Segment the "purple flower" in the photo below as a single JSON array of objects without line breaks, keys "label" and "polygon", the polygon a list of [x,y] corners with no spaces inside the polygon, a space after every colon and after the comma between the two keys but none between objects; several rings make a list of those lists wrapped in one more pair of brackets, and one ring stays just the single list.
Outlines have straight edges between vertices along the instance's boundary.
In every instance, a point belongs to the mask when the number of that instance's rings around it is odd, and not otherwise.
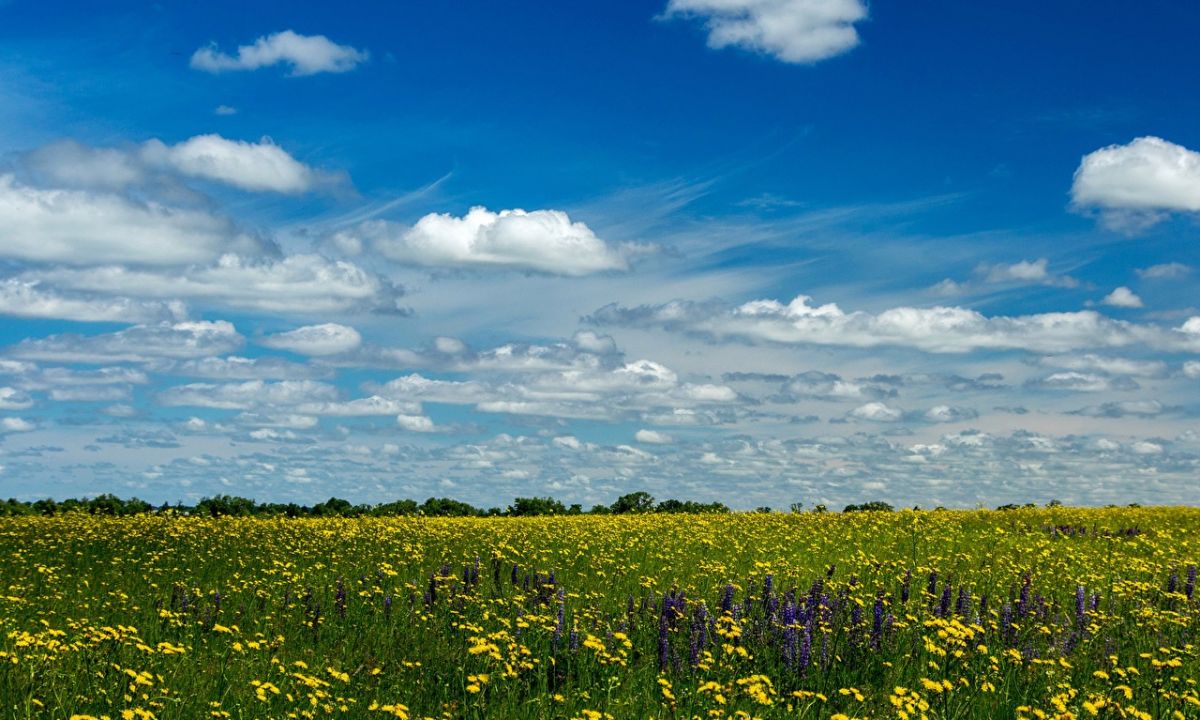
[{"label": "purple flower", "polygon": [[1086,625],[1086,605],[1087,599],[1086,590],[1083,585],[1078,585],[1076,589],[1075,603],[1076,621],[1081,628]]},{"label": "purple flower", "polygon": [[1193,564],[1188,566],[1187,571],[1187,578],[1185,588],[1185,594],[1189,600],[1193,598],[1196,586],[1197,570],[1197,566]]},{"label": "purple flower", "polygon": [[660,619],[658,645],[658,650],[659,670],[664,672],[667,668],[669,663],[669,638],[668,634],[669,628],[665,612]]}]

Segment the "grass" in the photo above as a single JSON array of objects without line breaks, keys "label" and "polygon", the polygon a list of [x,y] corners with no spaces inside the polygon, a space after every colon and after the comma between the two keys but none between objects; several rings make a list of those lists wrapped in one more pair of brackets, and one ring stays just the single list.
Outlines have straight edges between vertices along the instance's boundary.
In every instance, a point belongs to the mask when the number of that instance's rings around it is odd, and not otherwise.
[{"label": "grass", "polygon": [[1200,717],[1197,594],[1188,574],[1200,554],[1200,510],[1180,508],[1054,509],[1048,510],[437,519],[414,518],[285,520],[143,516],[119,519],[82,515],[0,519],[0,718],[287,718],[346,717],[554,718],[903,717]]}]

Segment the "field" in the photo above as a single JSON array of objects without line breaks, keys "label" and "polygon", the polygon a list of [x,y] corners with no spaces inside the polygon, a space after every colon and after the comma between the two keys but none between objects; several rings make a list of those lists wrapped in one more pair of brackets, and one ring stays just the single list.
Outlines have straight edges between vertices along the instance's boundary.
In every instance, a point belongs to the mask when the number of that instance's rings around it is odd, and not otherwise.
[{"label": "field", "polygon": [[1054,509],[1038,510],[437,519],[412,518],[287,520],[145,516],[118,519],[81,515],[0,519],[0,718],[654,718],[897,717],[901,718],[1200,717],[1196,564],[1200,551],[1200,510],[1174,508]]}]

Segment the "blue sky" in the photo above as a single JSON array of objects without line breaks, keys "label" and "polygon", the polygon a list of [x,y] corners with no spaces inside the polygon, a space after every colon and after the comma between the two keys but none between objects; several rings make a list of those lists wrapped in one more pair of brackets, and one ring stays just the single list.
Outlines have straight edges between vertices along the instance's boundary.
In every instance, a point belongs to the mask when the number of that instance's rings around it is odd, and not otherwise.
[{"label": "blue sky", "polygon": [[536,493],[591,505],[633,490],[747,506],[885,499],[900,504],[1198,502],[1200,326],[1195,239],[1200,202],[1200,101],[1190,87],[1200,12],[1184,3],[935,4],[919,7],[852,0],[661,0],[652,3],[357,5],[115,3],[73,11],[16,0],[0,4],[0,491],[23,499],[113,492],[160,501],[223,493],[308,502],[336,495],[364,502],[445,494],[488,506]]}]

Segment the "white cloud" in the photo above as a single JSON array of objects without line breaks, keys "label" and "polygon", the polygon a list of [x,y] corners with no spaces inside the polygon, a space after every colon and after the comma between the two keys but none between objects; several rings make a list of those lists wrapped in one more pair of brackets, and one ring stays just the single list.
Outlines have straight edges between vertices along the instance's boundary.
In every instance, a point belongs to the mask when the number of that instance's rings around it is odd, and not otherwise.
[{"label": "white cloud", "polygon": [[1200,212],[1200,154],[1157,137],[1138,137],[1127,145],[1111,145],[1084,156],[1075,174],[1071,192],[1073,203],[1080,208],[1097,208],[1105,212],[1110,223],[1122,227],[1134,227],[1155,222],[1166,212]]},{"label": "white cloud", "polygon": [[978,412],[970,408],[966,408],[946,405],[938,405],[929,409],[924,415],[926,421],[934,423],[945,423],[962,422],[978,418]]},{"label": "white cloud", "polygon": [[635,440],[640,443],[651,444],[669,444],[675,441],[670,435],[660,432],[648,429],[639,429],[635,434]]},{"label": "white cloud", "polygon": [[1107,376],[1097,374],[1073,371],[1065,371],[1051,374],[1031,384],[1045,389],[1074,391],[1081,392],[1101,392],[1113,389],[1111,380]]},{"label": "white cloud", "polygon": [[1121,286],[1116,288],[1101,300],[1103,304],[1115,307],[1126,308],[1139,308],[1143,307],[1143,303],[1140,297],[1127,287]]},{"label": "white cloud", "polygon": [[214,114],[221,116],[230,116],[237,113],[237,109],[234,107],[222,104],[217,106],[214,110]]},{"label": "white cloud", "polygon": [[261,139],[258,143],[230,140],[215,134],[193,136],[184,142],[169,146],[153,139],[141,148],[141,158],[151,166],[166,167],[182,175],[220,182],[249,191],[269,191],[283,193],[301,193],[311,189],[319,183],[333,180],[298,161],[268,138]]},{"label": "white cloud", "polygon": [[59,286],[99,293],[133,295],[149,298],[183,298],[266,312],[309,314],[352,311],[403,313],[397,301],[404,291],[387,280],[346,261],[332,261],[318,255],[290,255],[281,259],[258,259],[226,254],[210,265],[194,265],[179,271],[145,271],[115,265],[75,270],[63,268],[26,273],[26,279],[41,279]]},{"label": "white cloud", "polygon": [[117,297],[99,297],[67,296],[47,288],[36,281],[29,281],[18,278],[0,279],[0,314],[31,318],[51,318],[87,322],[109,322],[144,323],[172,319],[177,321],[187,317],[187,309],[183,303],[175,301],[143,301]]},{"label": "white cloud", "polygon": [[283,63],[290,65],[294,76],[310,75],[324,72],[337,73],[349,71],[369,58],[368,52],[345,45],[338,45],[322,35],[306,36],[287,30],[258,38],[254,44],[239,46],[235,57],[219,51],[215,45],[199,49],[192,55],[190,63],[193,68],[213,73],[226,71],[251,70]]},{"label": "white cloud", "polygon": [[22,418],[14,417],[5,417],[0,419],[0,433],[4,433],[27,432],[36,429],[36,426],[31,422]]},{"label": "white cloud", "polygon": [[239,383],[194,383],[168,388],[159,394],[159,402],[164,405],[248,410],[289,408],[311,403],[336,400],[337,392],[333,385],[309,380],[268,382],[256,380]]},{"label": "white cloud", "polygon": [[130,186],[143,184],[146,180],[146,170],[136,154],[115,148],[94,148],[72,140],[61,140],[33,150],[22,157],[22,165],[32,176],[43,184],[73,188],[95,188],[119,190]]},{"label": "white cloud", "polygon": [[1140,278],[1149,280],[1168,279],[1176,279],[1185,277],[1191,273],[1192,269],[1190,266],[1177,262],[1170,262],[1137,269],[1135,272]]},{"label": "white cloud", "polygon": [[404,429],[413,432],[432,432],[436,429],[431,419],[425,416],[400,414],[396,416],[396,421],[399,426]]},{"label": "white cloud", "polygon": [[891,423],[900,421],[903,417],[903,412],[900,410],[887,405],[881,402],[870,402],[855,408],[848,413],[848,417],[875,422]]},{"label": "white cloud", "polygon": [[854,25],[868,16],[867,5],[861,0],[670,0],[664,14],[668,16],[703,17],[708,33],[708,46],[717,49],[733,46],[770,55],[784,62],[797,63],[811,63],[841,54],[857,46],[860,40]]},{"label": "white cloud", "polygon": [[151,367],[160,374],[207,378],[221,380],[290,380],[311,379],[330,376],[331,370],[293,362],[277,357],[265,356],[253,358],[234,356],[225,357],[209,357],[180,361],[158,362]]},{"label": "white cloud", "polygon": [[410,228],[383,221],[369,221],[338,235],[356,239],[360,236],[373,242],[383,255],[397,261],[429,266],[488,267],[532,271],[558,275],[581,276],[604,271],[628,269],[627,252],[612,247],[596,236],[586,224],[571,220],[566,213],[556,210],[504,210],[497,213],[475,206],[463,217],[434,213],[426,215]]},{"label": "white cloud", "polygon": [[1012,264],[998,264],[981,266],[978,271],[985,276],[986,282],[996,284],[1010,283],[1023,284],[1038,284],[1061,287],[1073,288],[1078,286],[1078,281],[1070,276],[1051,274],[1048,269],[1048,259],[1042,258],[1034,261],[1023,260]]},{"label": "white cloud", "polygon": [[1049,356],[1041,358],[1039,362],[1045,366],[1081,371],[1093,370],[1115,375],[1127,375],[1152,378],[1164,376],[1168,370],[1165,362],[1154,360],[1140,360],[1125,358],[1101,356],[1089,353],[1081,354]]},{"label": "white cloud", "polygon": [[117,195],[58,189],[40,189],[18,184],[11,175],[0,175],[0,255],[25,260],[81,265],[113,262],[147,265],[175,265],[210,261],[231,248],[260,253],[263,246],[254,238],[236,233],[230,220],[199,210],[168,207],[154,202],[137,202]]},{"label": "white cloud", "polygon": [[362,341],[361,335],[354,328],[334,323],[306,326],[264,338],[258,343],[268,347],[286,350],[310,356],[322,356],[346,353],[360,346]]},{"label": "white cloud", "polygon": [[597,311],[587,319],[595,324],[637,327],[664,327],[718,339],[738,339],[760,342],[856,347],[905,346],[936,353],[960,353],[983,349],[1064,352],[1090,348],[1143,347],[1175,351],[1200,352],[1200,316],[1175,329],[1116,320],[1092,311],[1048,313],[1010,317],[1000,316],[988,317],[970,308],[940,306],[928,308],[898,307],[875,314],[860,311],[847,313],[832,303],[814,307],[809,304],[811,298],[801,294],[786,305],[774,300],[755,300],[734,308],[683,301],[632,308],[609,305]]},{"label": "white cloud", "polygon": [[420,403],[373,395],[368,397],[345,401],[311,403],[307,402],[297,406],[298,411],[314,415],[344,417],[356,417],[394,415],[400,414],[417,415],[421,413]]},{"label": "white cloud", "polygon": [[50,392],[50,398],[55,401],[64,402],[113,402],[127,400],[131,395],[131,390],[128,386],[116,385],[85,385],[81,386],[53,388]]},{"label": "white cloud", "polygon": [[1182,371],[1186,377],[1193,379],[1200,378],[1200,361],[1185,361],[1182,366]]},{"label": "white cloud", "polygon": [[0,387],[0,410],[20,410],[30,408],[33,404],[33,400],[27,393],[12,387]]},{"label": "white cloud", "polygon": [[89,336],[73,334],[52,335],[44,338],[23,340],[14,347],[12,355],[29,359],[97,364],[114,361],[136,362],[159,358],[193,358],[224,354],[239,349],[244,340],[231,323],[224,321],[192,321],[186,322],[135,326],[112,333]]}]

